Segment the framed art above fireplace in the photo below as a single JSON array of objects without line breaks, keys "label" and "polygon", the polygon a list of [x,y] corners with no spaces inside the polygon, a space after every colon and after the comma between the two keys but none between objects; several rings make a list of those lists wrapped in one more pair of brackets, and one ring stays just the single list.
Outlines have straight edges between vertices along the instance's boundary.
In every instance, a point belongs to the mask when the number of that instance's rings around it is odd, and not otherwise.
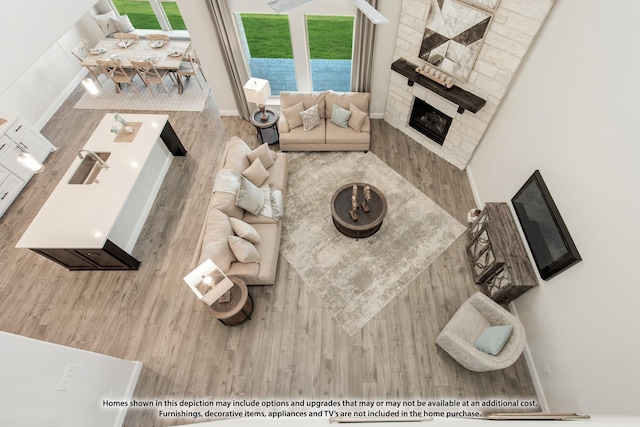
[{"label": "framed art above fireplace", "polygon": [[511,200],[518,219],[524,232],[528,244],[539,272],[542,279],[547,280],[581,260],[580,255],[551,195],[539,171],[537,169]]}]

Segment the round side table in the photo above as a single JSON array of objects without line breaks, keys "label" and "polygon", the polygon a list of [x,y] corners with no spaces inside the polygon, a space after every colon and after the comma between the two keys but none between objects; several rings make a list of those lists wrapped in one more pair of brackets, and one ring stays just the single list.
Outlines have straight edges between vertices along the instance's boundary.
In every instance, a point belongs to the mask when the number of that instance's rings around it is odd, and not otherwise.
[{"label": "round side table", "polygon": [[253,309],[253,299],[249,293],[246,284],[242,279],[235,277],[228,277],[235,285],[229,290],[230,294],[230,300],[226,302],[215,301],[210,307],[210,315],[218,320],[222,323],[228,326],[233,326],[238,325],[250,319]]},{"label": "round side table", "polygon": [[256,127],[258,139],[261,143],[274,144],[279,142],[279,132],[277,126],[278,119],[279,117],[277,113],[269,109],[265,109],[265,113],[267,114],[267,121],[261,121],[261,116],[262,114],[260,110],[256,110],[251,114],[250,119],[251,123]]}]

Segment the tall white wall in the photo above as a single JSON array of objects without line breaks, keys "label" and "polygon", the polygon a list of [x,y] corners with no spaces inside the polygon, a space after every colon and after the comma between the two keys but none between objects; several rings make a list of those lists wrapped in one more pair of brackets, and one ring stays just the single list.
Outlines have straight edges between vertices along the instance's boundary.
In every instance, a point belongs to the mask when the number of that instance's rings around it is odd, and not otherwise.
[{"label": "tall white wall", "polygon": [[[540,170],[584,260],[516,300],[517,311],[526,327],[529,345],[551,410],[609,414],[639,415],[637,385],[640,381],[638,329],[640,325],[637,242],[640,231],[638,216],[640,209],[640,145],[638,141],[639,108],[637,102],[640,91],[640,61],[637,57],[637,18],[640,14],[640,2],[629,0],[606,2],[591,0],[558,0],[511,88],[470,163],[469,171],[481,202],[509,200],[535,169]],[[542,373],[547,366],[550,374]]]},{"label": "tall white wall", "polygon": [[[102,407],[103,398],[113,401],[130,401],[142,366],[142,362],[133,362],[11,334],[0,331],[0,347],[2,351],[0,367],[0,377],[3,382],[0,391],[0,426],[31,427],[39,426],[58,427],[114,427],[122,424],[126,410]],[[67,390],[57,390],[70,365],[74,371],[68,382]]]}]

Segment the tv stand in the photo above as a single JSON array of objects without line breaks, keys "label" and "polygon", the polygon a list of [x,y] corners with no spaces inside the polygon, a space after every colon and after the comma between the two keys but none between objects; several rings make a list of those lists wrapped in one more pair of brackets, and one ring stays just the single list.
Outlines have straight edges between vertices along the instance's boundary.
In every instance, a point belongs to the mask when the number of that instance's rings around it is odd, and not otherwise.
[{"label": "tv stand", "polygon": [[538,284],[537,279],[512,215],[507,203],[486,203],[485,208],[469,228],[470,241],[466,248],[475,282],[483,287],[483,292],[499,304],[506,304]]}]

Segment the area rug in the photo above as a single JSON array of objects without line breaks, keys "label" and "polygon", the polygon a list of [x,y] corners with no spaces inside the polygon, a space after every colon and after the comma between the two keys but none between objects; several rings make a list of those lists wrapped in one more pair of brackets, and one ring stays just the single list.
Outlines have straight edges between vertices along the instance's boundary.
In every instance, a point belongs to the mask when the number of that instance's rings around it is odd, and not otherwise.
[{"label": "area rug", "polygon": [[[372,153],[342,152],[322,153],[289,153],[289,170],[288,187],[285,199],[282,240],[282,253],[290,264],[330,311],[336,320],[350,336],[356,333],[464,232],[466,228],[430,199]],[[388,207],[387,214],[379,231],[372,236],[356,240],[345,236],[336,229],[332,221],[330,205],[333,192],[350,182],[364,182],[377,188],[386,196]]]},{"label": "area rug", "polygon": [[205,106],[210,89],[200,76],[204,88],[202,91],[193,77],[186,83],[183,94],[178,94],[177,86],[168,79],[165,80],[170,93],[168,95],[162,86],[152,85],[155,96],[136,77],[135,82],[139,95],[128,85],[123,85],[122,93],[116,93],[115,85],[104,78],[101,78],[102,92],[99,96],[95,97],[85,93],[73,108],[78,109],[90,109],[159,111],[202,111]]}]

